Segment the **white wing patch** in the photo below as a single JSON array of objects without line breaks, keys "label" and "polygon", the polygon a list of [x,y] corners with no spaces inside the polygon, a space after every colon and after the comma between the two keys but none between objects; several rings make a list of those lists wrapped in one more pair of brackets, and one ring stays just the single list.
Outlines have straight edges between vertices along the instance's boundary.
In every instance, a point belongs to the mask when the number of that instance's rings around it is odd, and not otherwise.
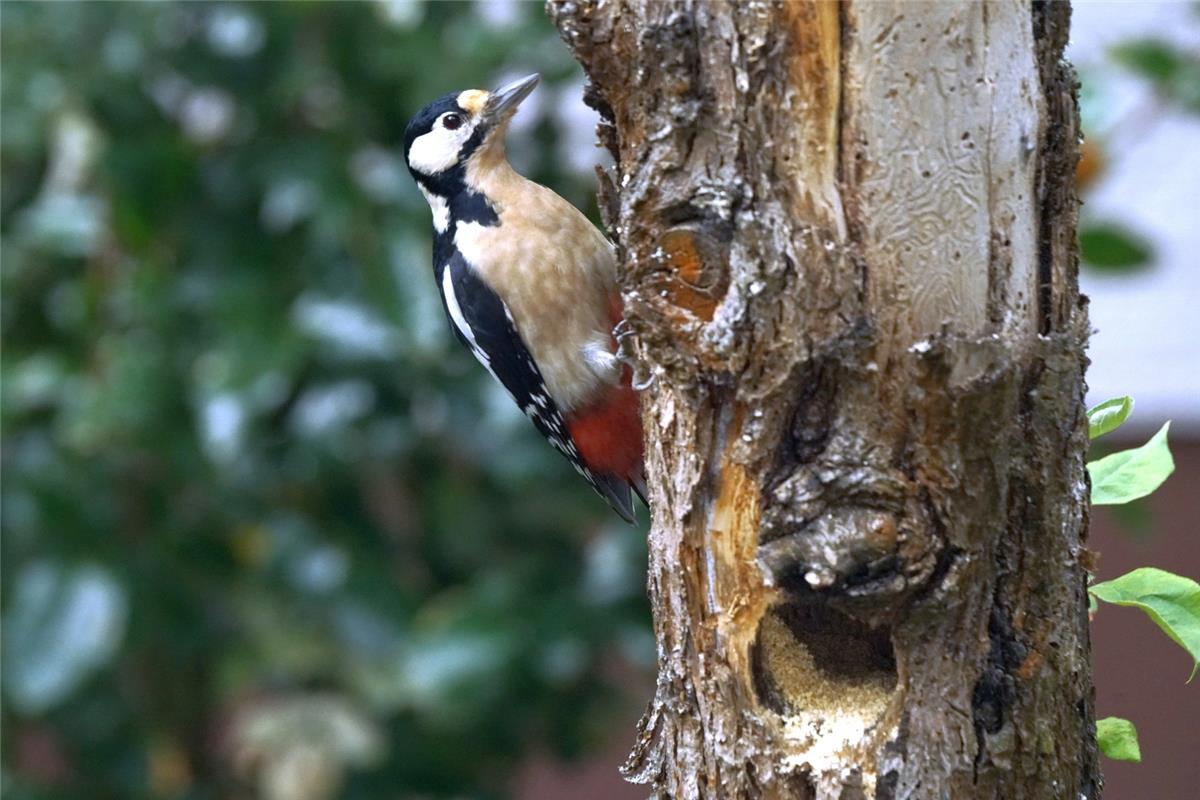
[{"label": "white wing patch", "polygon": [[486,363],[488,359],[487,355],[479,348],[474,332],[466,320],[455,293],[452,276],[452,268],[446,267],[442,273],[442,288],[450,316],[457,329],[469,342],[472,350],[478,357]]},{"label": "white wing patch", "polygon": [[451,267],[447,267],[443,270],[442,279],[442,288],[449,314],[453,323],[469,344],[470,350],[475,357],[502,386],[504,385],[493,369],[488,354],[478,343],[474,332],[464,315],[454,290]]}]

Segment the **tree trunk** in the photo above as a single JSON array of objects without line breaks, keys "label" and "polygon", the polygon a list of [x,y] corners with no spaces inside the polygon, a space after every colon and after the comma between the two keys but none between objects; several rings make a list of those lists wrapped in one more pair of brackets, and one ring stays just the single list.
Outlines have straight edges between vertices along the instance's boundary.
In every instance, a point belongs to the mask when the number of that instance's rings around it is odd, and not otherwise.
[{"label": "tree trunk", "polygon": [[622,256],[626,311],[650,385],[643,396],[652,526],[648,577],[659,650],[659,681],[625,774],[668,798],[1092,798],[1098,796],[1084,566],[1087,513],[1084,394],[1086,310],[1077,286],[1073,177],[1078,133],[1073,72],[1061,61],[1070,15],[1066,3],[781,3],[684,0],[550,0],[549,13],[591,77],[588,99],[602,114],[601,136],[616,158],[615,173],[602,176],[602,206]]}]

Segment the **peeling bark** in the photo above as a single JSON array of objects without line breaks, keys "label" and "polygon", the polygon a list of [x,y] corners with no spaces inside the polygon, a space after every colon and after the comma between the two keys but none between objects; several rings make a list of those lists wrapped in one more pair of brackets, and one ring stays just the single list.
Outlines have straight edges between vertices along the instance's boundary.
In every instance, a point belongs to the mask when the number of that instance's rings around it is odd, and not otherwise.
[{"label": "peeling bark", "polygon": [[1093,798],[1099,796],[1082,547],[1086,529],[1084,377],[1087,317],[1076,279],[1074,169],[1078,130],[1073,73],[1061,60],[1070,11],[1066,3],[727,3],[680,0],[550,0],[548,11],[592,79],[586,99],[602,112],[601,139],[614,153],[616,169],[601,176],[601,204],[621,254],[626,311],[644,367],[655,379],[644,398],[652,527],[648,581],[659,648],[659,678],[625,774],[670,798]]}]

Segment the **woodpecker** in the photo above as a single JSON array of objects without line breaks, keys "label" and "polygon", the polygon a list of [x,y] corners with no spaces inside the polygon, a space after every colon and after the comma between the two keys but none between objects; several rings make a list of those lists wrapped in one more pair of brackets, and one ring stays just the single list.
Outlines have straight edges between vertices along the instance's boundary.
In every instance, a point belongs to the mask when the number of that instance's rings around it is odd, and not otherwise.
[{"label": "woodpecker", "polygon": [[615,331],[623,322],[623,307],[616,283],[616,260],[613,246],[579,210],[549,189],[519,175],[508,162],[505,151],[505,132],[520,103],[535,89],[540,77],[535,73],[491,92],[476,89],[448,94],[430,103],[412,118],[405,131],[404,150],[408,168],[433,212],[433,274],[450,326],[459,340],[508,392],[537,429],[627,522],[634,523],[631,489],[645,501],[641,413],[629,370],[620,356]]}]

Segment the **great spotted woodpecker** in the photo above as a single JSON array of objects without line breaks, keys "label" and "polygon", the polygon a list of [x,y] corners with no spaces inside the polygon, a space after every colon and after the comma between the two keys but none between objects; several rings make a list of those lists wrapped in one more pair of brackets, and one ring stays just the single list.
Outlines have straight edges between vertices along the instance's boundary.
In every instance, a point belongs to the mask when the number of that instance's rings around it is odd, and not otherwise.
[{"label": "great spotted woodpecker", "polygon": [[416,113],[404,131],[406,164],[433,212],[433,268],[444,309],[458,338],[504,387],[542,435],[574,466],[626,521],[634,522],[631,489],[644,499],[642,432],[638,399],[618,351],[614,329],[622,322],[623,310],[616,284],[616,261],[613,246],[577,209],[552,191],[517,174],[505,158],[505,131],[520,102],[532,92],[540,78],[535,73],[492,92],[471,90],[445,95]]}]

